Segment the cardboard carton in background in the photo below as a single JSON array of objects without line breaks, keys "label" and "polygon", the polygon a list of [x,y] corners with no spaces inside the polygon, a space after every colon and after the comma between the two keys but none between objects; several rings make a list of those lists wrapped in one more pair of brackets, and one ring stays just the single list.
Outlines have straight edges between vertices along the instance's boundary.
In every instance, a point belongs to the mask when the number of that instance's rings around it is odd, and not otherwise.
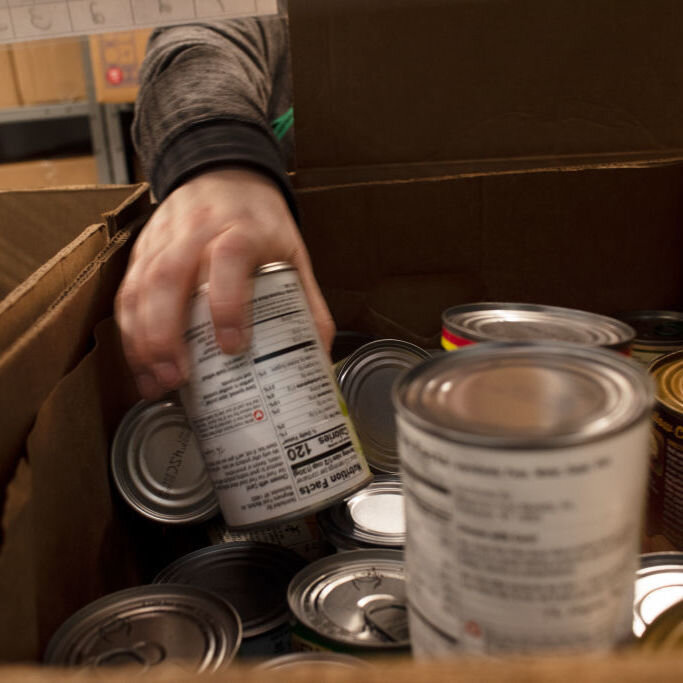
[{"label": "cardboard carton in background", "polygon": [[16,81],[11,49],[9,46],[0,46],[0,108],[15,107],[20,105],[20,99]]},{"label": "cardboard carton in background", "polygon": [[87,155],[88,156],[46,158],[37,160],[0,164],[0,189],[25,189],[79,185],[97,185],[97,169],[95,157]]},{"label": "cardboard carton in background", "polygon": [[78,38],[64,38],[60,39],[48,39],[12,44],[12,54],[21,104],[28,105],[68,101],[78,101],[86,99],[86,84],[82,56],[82,40]]}]

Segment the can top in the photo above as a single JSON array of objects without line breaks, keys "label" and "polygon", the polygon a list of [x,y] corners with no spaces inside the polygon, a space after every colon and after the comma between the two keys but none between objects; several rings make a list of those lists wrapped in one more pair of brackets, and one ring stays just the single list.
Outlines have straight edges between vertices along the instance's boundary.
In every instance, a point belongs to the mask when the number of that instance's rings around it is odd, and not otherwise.
[{"label": "can top", "polygon": [[655,381],[657,399],[666,406],[677,412],[683,412],[683,350],[672,352],[658,358],[650,365],[649,370]]},{"label": "can top", "polygon": [[401,551],[385,549],[344,551],[312,563],[298,573],[291,581],[288,592],[289,607],[300,622],[325,638],[344,645],[370,649],[403,649],[409,646],[403,555]]},{"label": "can top", "polygon": [[158,522],[183,524],[203,521],[218,514],[218,502],[197,443],[183,408],[173,397],[157,401],[140,401],[127,412],[117,429],[111,448],[111,467],[114,481],[123,498],[139,513]]},{"label": "can top", "polygon": [[608,350],[558,342],[488,343],[468,346],[461,350],[432,358],[404,374],[395,388],[394,401],[400,416],[424,431],[456,442],[478,446],[526,449],[568,446],[606,437],[622,430],[639,420],[647,418],[653,402],[652,383],[645,370],[629,358]]},{"label": "can top", "polygon": [[270,659],[257,666],[257,670],[283,670],[290,671],[303,668],[320,667],[325,670],[332,668],[345,669],[363,667],[368,667],[369,663],[359,658],[346,654],[331,652],[311,651],[286,654]]},{"label": "can top", "polygon": [[296,268],[291,264],[287,262],[271,262],[273,263],[264,264],[258,267],[255,272],[256,276],[264,275],[273,272],[288,270],[296,270]]},{"label": "can top", "polygon": [[352,353],[340,366],[337,375],[338,384],[347,405],[349,415],[360,440],[365,457],[373,470],[383,472],[398,472],[399,466],[395,420],[391,397],[392,385],[399,374],[431,355],[427,351],[406,341],[394,339],[380,339],[365,344]]},{"label": "can top", "polygon": [[590,312],[562,307],[519,303],[483,302],[456,306],[446,309],[442,315],[443,328],[452,334],[474,341],[562,341],[602,347],[622,347],[628,345],[635,336],[635,330],[625,322],[606,316]]},{"label": "can top", "polygon": [[683,312],[663,310],[638,310],[619,313],[616,317],[634,328],[636,335],[635,340],[645,342],[654,346],[660,345],[666,347],[678,344],[683,345]]},{"label": "can top", "polygon": [[403,488],[399,475],[377,475],[369,485],[341,502],[330,507],[318,514],[319,523],[326,537],[335,545],[343,547],[351,542],[358,547],[377,546],[400,549],[405,545],[405,526]]},{"label": "can top", "polygon": [[677,602],[663,612],[648,626],[639,642],[641,649],[647,651],[673,651],[680,652],[683,647],[683,602]]},{"label": "can top", "polygon": [[146,669],[156,664],[174,662],[198,672],[213,671],[231,661],[238,649],[241,639],[241,627],[239,617],[230,604],[205,590],[193,587],[166,584],[139,586],[109,594],[87,605],[64,622],[55,633],[49,643],[44,658],[46,663],[51,665],[91,667],[121,665],[137,665]]},{"label": "can top", "polygon": [[673,551],[667,552],[644,554],[640,556],[640,568],[636,574],[634,605],[634,612],[633,631],[636,636],[640,637],[655,619],[672,605],[683,600],[683,552]]},{"label": "can top", "polygon": [[244,639],[254,637],[270,630],[288,621],[287,587],[291,578],[307,563],[302,557],[293,551],[275,544],[245,541],[241,542],[230,542],[204,548],[187,554],[172,562],[155,577],[154,582],[191,585],[203,588],[217,594],[234,606],[241,619]]}]

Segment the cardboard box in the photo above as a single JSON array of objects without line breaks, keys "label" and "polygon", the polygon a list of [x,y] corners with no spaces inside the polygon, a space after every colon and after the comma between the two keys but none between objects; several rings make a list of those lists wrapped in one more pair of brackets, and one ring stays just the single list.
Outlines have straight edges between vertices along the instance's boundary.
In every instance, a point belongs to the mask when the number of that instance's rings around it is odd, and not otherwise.
[{"label": "cardboard box", "polygon": [[21,103],[16,81],[11,49],[7,46],[0,46],[0,108],[16,107]]},{"label": "cardboard box", "polygon": [[90,51],[95,83],[96,99],[101,102],[116,103],[135,102],[139,85],[139,71],[144,57],[148,39],[152,31],[148,29],[110,33],[96,34],[89,37]]},{"label": "cardboard box", "polygon": [[48,39],[12,44],[12,53],[18,87],[22,104],[29,105],[68,101],[77,101],[86,99],[87,95],[85,75],[82,58],[82,40],[78,38],[64,38],[62,39]]},{"label": "cardboard box", "polygon": [[96,161],[93,156],[80,156],[76,157],[54,158],[0,164],[0,189],[24,189],[78,185],[94,185],[98,182]]}]

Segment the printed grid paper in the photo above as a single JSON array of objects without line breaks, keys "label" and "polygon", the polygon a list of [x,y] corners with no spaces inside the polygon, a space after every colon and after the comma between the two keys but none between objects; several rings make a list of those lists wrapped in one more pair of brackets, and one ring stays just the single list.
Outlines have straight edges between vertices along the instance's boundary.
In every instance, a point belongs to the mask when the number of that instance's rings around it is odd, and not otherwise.
[{"label": "printed grid paper", "polygon": [[175,24],[196,20],[274,14],[278,13],[277,0],[43,0],[0,0],[0,44],[26,40],[72,36]]}]

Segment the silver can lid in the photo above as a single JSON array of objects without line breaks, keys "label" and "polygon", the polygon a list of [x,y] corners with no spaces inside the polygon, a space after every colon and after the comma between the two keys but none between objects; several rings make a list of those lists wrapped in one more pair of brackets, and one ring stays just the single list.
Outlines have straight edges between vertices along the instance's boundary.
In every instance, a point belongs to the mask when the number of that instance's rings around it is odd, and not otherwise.
[{"label": "silver can lid", "polygon": [[324,638],[341,645],[372,649],[403,649],[409,646],[403,553],[397,550],[383,549],[347,551],[313,562],[297,574],[290,583],[288,593],[289,606],[298,621]]},{"label": "silver can lid", "polygon": [[633,632],[637,637],[641,637],[650,624],[661,614],[674,604],[683,601],[683,552],[672,551],[668,552],[647,553],[640,556],[640,567],[636,574],[634,602],[634,611]]},{"label": "silver can lid", "polygon": [[349,356],[339,367],[336,378],[369,465],[374,471],[391,473],[399,471],[396,428],[391,396],[392,386],[399,375],[430,355],[427,351],[408,342],[394,339],[380,339],[363,345]]},{"label": "silver can lid", "polygon": [[447,308],[442,315],[444,338],[447,339],[449,334],[475,342],[490,341],[561,341],[616,349],[627,348],[635,336],[635,330],[625,322],[611,317],[580,310],[561,307],[532,304],[493,302],[483,302]]},{"label": "silver can lid", "polygon": [[241,643],[241,625],[238,615],[231,605],[208,591],[193,587],[166,584],[140,586],[109,594],[89,604],[74,614],[61,625],[48,644],[44,659],[49,665],[85,667],[137,665],[146,669],[157,664],[173,664],[192,672],[214,671],[232,660]]},{"label": "silver can lid", "polygon": [[653,347],[659,345],[667,348],[678,344],[683,345],[683,312],[663,310],[639,310],[619,313],[616,317],[632,327],[636,332],[635,342],[646,342]]},{"label": "silver can lid", "polygon": [[399,475],[376,475],[373,481],[367,486],[339,503],[328,508],[318,514],[318,522],[325,536],[335,547],[345,549],[358,549],[372,547],[380,547],[400,549],[404,547],[406,533],[403,488]]},{"label": "silver can lid", "polygon": [[248,639],[265,633],[288,621],[289,613],[287,598],[287,588],[290,580],[307,563],[300,555],[290,550],[274,544],[253,542],[232,542],[203,548],[180,557],[165,568],[154,579],[154,583],[168,583],[198,586],[217,594],[234,606],[241,619],[244,639]]},{"label": "silver can lid", "polygon": [[305,652],[297,652],[283,655],[267,660],[256,667],[257,670],[280,670],[291,671],[299,669],[309,670],[313,667],[319,667],[326,671],[332,668],[345,669],[363,667],[368,667],[369,663],[359,658],[341,653],[316,651],[318,652],[309,651]]},{"label": "silver can lid", "polygon": [[140,401],[128,411],[118,427],[111,447],[111,467],[114,481],[123,498],[139,513],[155,521],[174,524],[193,523],[208,519],[216,515],[219,509],[217,497],[206,470],[197,441],[190,427],[185,411],[177,400],[169,398],[158,401]]},{"label": "silver can lid", "polygon": [[652,381],[645,369],[624,355],[607,350],[557,342],[519,343],[511,344],[489,342],[470,346],[428,360],[404,374],[395,387],[394,402],[401,417],[422,430],[454,442],[496,448],[548,448],[580,444],[610,436],[649,416],[654,402]]}]

